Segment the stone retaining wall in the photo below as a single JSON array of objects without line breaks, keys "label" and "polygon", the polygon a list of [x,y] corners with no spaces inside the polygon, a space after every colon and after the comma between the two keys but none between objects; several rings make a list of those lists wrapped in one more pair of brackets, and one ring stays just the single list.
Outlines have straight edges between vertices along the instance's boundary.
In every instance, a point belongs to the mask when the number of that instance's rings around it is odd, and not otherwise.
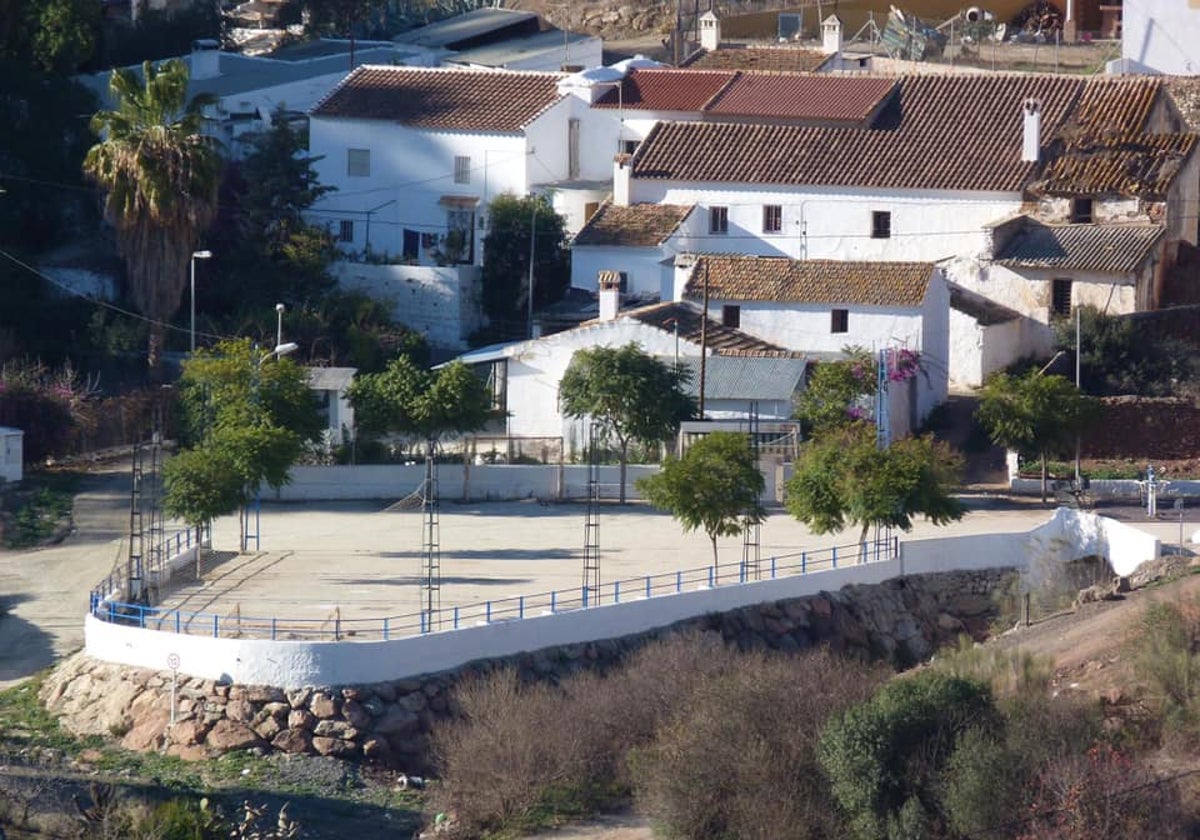
[{"label": "stone retaining wall", "polygon": [[765,648],[789,652],[824,643],[847,654],[906,665],[928,658],[937,647],[964,632],[981,638],[997,611],[994,593],[1008,589],[1018,573],[1010,568],[901,577],[876,585],[849,585],[837,592],[761,604],[681,622],[672,627],[628,637],[544,649],[504,659],[475,662],[456,670],[412,679],[346,687],[310,687],[286,691],[277,688],[222,684],[211,680],[181,677],[177,685],[177,723],[170,725],[171,674],[111,664],[78,653],[59,666],[42,687],[42,700],[71,732],[119,738],[123,746],[136,750],[163,750],[189,759],[251,747],[370,760],[416,773],[428,769],[428,736],[435,722],[455,715],[453,688],[459,680],[506,667],[516,668],[524,679],[557,681],[584,670],[607,669],[650,640],[681,631],[719,632],[725,640],[747,650]]}]

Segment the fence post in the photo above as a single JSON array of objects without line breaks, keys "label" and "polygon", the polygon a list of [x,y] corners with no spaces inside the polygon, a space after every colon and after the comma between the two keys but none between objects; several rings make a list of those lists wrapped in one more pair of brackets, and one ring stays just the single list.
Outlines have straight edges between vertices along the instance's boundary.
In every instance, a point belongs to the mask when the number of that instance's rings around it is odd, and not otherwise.
[{"label": "fence post", "polygon": [[181,631],[181,614],[178,608],[175,612],[175,631],[178,635]]},{"label": "fence post", "polygon": [[486,603],[485,621],[489,624],[491,623],[492,603],[489,599]]},{"label": "fence post", "polygon": [[832,549],[832,568],[837,569],[837,548],[835,545]]},{"label": "fence post", "polygon": [[614,603],[620,603],[620,581],[614,581]]},{"label": "fence post", "polygon": [[867,544],[865,541],[860,544],[860,564],[866,564],[868,555],[867,552]]},{"label": "fence post", "polygon": [[550,610],[551,614],[555,614],[556,610],[556,591],[552,591],[551,594],[550,606]]},{"label": "fence post", "polygon": [[1023,606],[1023,616],[1024,624],[1026,627],[1030,626],[1031,596],[1029,592],[1024,593]]},{"label": "fence post", "polygon": [[271,621],[271,637],[272,641],[276,640],[277,634],[277,618],[274,616],[272,616]]},{"label": "fence post", "polygon": [[676,571],[676,591],[678,595],[682,590],[682,571]]},{"label": "fence post", "polygon": [[646,598],[649,599],[651,596],[651,580],[650,576],[646,576],[645,583]]},{"label": "fence post", "polygon": [[524,619],[524,596],[519,596],[518,611],[518,615],[519,619]]},{"label": "fence post", "polygon": [[455,630],[459,629],[459,607],[455,605],[453,612],[453,626]]},{"label": "fence post", "polygon": [[213,638],[219,638],[219,614],[213,614]]},{"label": "fence post", "polygon": [[426,632],[426,613],[422,611],[419,618],[419,631],[423,636]]},{"label": "fence post", "polygon": [[708,569],[708,584],[709,588],[714,588],[715,584],[715,567],[711,566]]},{"label": "fence post", "polygon": [[807,557],[806,552],[802,552],[801,557],[801,574],[807,574]]}]

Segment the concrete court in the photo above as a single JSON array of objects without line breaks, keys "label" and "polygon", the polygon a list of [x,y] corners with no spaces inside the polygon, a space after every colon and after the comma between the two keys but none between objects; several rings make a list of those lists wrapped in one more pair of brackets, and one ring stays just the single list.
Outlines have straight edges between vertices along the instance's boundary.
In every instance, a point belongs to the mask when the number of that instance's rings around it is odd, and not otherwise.
[{"label": "concrete court", "polygon": [[[200,584],[187,586],[166,601],[163,607],[228,616],[237,607],[243,616],[325,620],[337,606],[343,619],[406,615],[419,611],[424,516],[421,511],[385,512],[383,503],[332,503],[320,505],[264,504],[261,517],[261,552],[240,556],[213,569]],[[585,508],[582,504],[542,506],[532,501],[468,505],[443,503],[440,518],[442,608],[580,587]],[[600,515],[601,578],[603,582],[710,566],[711,547],[704,533],[685,534],[671,517],[641,504],[602,507]],[[974,510],[958,523],[939,529],[921,520],[903,540],[1029,530],[1047,519],[1053,512],[1034,504],[1007,508]],[[761,529],[761,558],[851,543],[857,532],[817,537],[781,510],[775,510]],[[237,518],[225,517],[214,525],[214,546],[219,549],[237,547]],[[719,539],[722,567],[734,576],[741,557],[741,538]]]}]

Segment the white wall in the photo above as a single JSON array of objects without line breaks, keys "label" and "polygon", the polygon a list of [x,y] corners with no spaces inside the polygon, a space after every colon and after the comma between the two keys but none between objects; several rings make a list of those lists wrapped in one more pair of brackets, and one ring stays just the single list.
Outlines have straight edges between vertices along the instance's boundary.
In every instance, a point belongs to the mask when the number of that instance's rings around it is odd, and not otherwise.
[{"label": "white wall", "polygon": [[[1021,209],[1020,194],[950,191],[876,190],[811,186],[775,186],[723,184],[697,184],[636,178],[631,181],[630,203],[649,202],[700,205],[695,212],[707,222],[709,206],[728,206],[728,234],[704,234],[698,250],[719,253],[739,253],[807,259],[940,261],[954,254],[977,255],[986,252],[991,238],[984,226]],[[783,214],[782,233],[762,233],[762,206],[781,205]],[[891,211],[891,238],[877,240],[870,237],[873,211]]]},{"label": "white wall", "polygon": [[210,679],[287,688],[362,684],[404,678],[455,668],[477,659],[508,656],[525,651],[636,634],[694,617],[776,600],[796,598],[836,590],[849,583],[872,584],[903,574],[1025,565],[1032,560],[1065,560],[1097,554],[1106,555],[1119,574],[1125,574],[1150,557],[1158,542],[1120,523],[1063,509],[1050,522],[1026,534],[1004,534],[904,543],[898,560],[828,569],[801,575],[605,604],[588,609],[469,627],[386,641],[314,642],[231,639],[183,635],[102,622],[89,615],[85,620],[86,653],[98,659],[163,671],[169,654],[178,654],[181,673]]},{"label": "white wall", "polygon": [[[922,315],[919,309],[886,308],[869,306],[789,303],[762,301],[729,301],[710,298],[709,317],[720,323],[723,305],[731,303],[740,306],[740,330],[791,350],[819,353],[837,353],[848,345],[860,345],[872,351],[886,346],[903,345],[920,350],[922,343]],[[831,312],[833,308],[848,309],[848,333],[832,333]]]},{"label": "white wall", "polygon": [[482,294],[480,270],[474,266],[440,267],[396,265],[382,265],[336,261],[329,267],[342,289],[360,291],[389,304],[394,319],[424,334],[432,346],[455,349],[466,349],[466,338],[483,323]]},{"label": "white wall", "polygon": [[[1111,314],[1120,314],[1138,311],[1138,290],[1135,277],[1091,272],[1030,269],[1015,270],[1006,266],[968,257],[956,257],[946,262],[947,277],[955,283],[1015,310],[1033,320],[1048,325],[1051,318],[1052,281],[1056,277],[1072,278],[1072,306],[1094,306]],[[1034,329],[1024,339],[1037,343],[1040,338]],[[1048,341],[1052,341],[1052,332],[1048,330],[1045,334]],[[1151,284],[1147,280],[1145,287],[1147,293]]]},{"label": "white wall", "polygon": [[981,327],[975,319],[956,310],[950,310],[950,329],[949,372],[951,382],[960,386],[979,387],[990,373],[1003,368],[1022,357],[1022,320],[1018,319]]},{"label": "white wall", "polygon": [[1122,7],[1122,58],[1142,66],[1146,71],[1174,75],[1195,75],[1200,72],[1200,59],[1193,46],[1200,41],[1200,9],[1188,0],[1133,0]]},{"label": "white wall", "polygon": [[0,482],[10,482],[21,481],[23,477],[23,430],[7,427],[0,427]]},{"label": "white wall", "polygon": [[[664,269],[661,261],[674,257],[674,252],[661,247],[581,246],[573,246],[571,257],[571,286],[594,292],[598,292],[598,275],[601,270],[625,271],[628,279],[627,293],[635,295],[662,295],[664,278],[673,276],[673,268],[669,265]],[[668,294],[663,300],[671,299]]]}]

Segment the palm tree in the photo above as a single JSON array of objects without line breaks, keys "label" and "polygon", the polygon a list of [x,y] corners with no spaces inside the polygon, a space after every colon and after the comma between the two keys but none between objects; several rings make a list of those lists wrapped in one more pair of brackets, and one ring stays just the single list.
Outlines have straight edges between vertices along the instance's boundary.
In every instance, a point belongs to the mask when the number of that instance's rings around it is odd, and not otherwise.
[{"label": "palm tree", "polygon": [[114,69],[109,86],[116,109],[96,113],[91,120],[92,131],[102,139],[87,152],[83,171],[107,191],[104,215],[115,228],[118,249],[126,265],[129,293],[135,307],[150,320],[148,363],[153,374],[159,372],[165,320],[175,313],[187,284],[186,266],[201,234],[208,228],[216,213],[221,159],[217,140],[201,133],[204,119],[201,108],[216,101],[206,94],[187,101],[188,67],[177,58],[156,67],[145,61],[141,77],[127,69]]}]

